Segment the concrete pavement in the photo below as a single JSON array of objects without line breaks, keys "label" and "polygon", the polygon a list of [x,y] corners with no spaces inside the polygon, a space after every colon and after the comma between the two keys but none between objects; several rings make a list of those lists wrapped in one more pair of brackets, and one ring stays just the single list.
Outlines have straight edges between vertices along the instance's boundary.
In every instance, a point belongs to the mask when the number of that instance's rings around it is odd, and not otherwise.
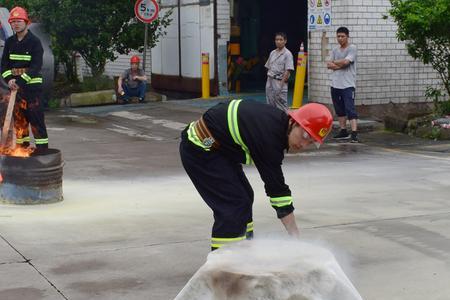
[{"label": "concrete pavement", "polygon": [[[41,206],[0,206],[0,299],[173,299],[193,274],[204,262],[209,251],[209,234],[212,221],[211,213],[198,195],[181,167],[177,149],[180,128],[197,117],[205,109],[204,105],[184,104],[169,102],[124,106],[109,106],[56,111],[47,114],[51,146],[61,149],[66,162],[64,180],[64,202]],[[363,145],[330,143],[321,149],[287,157],[284,164],[285,177],[293,192],[298,222],[302,229],[303,239],[327,245],[333,252],[364,299],[450,299],[450,251],[450,144],[424,141],[380,131],[362,135]],[[258,238],[285,236],[282,227],[269,204],[257,172],[253,167],[245,168],[255,191],[255,233]]]}]

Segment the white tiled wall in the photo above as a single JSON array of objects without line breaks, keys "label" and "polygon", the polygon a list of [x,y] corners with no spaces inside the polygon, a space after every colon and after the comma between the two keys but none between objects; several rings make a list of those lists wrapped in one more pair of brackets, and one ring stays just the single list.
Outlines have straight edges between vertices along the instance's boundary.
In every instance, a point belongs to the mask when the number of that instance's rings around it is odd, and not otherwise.
[{"label": "white tiled wall", "polygon": [[437,73],[430,67],[414,60],[407,52],[404,42],[398,41],[396,37],[396,25],[391,18],[383,19],[383,15],[388,15],[390,4],[389,0],[334,0],[332,9],[333,17],[333,26],[326,33],[325,39],[322,32],[312,32],[309,47],[309,96],[311,100],[326,103],[331,103],[329,87],[329,75],[330,71],[326,69],[326,60],[322,59],[330,54],[331,49],[337,45],[335,30],[341,26],[346,26],[350,31],[351,43],[355,44],[358,50],[357,73],[356,103],[368,105],[375,104],[417,102],[425,101],[424,92],[427,86],[440,84]]}]

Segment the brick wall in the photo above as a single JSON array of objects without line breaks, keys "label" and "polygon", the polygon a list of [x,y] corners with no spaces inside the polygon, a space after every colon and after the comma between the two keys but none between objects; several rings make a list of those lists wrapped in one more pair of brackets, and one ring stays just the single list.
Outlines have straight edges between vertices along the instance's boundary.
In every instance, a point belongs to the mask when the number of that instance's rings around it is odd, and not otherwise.
[{"label": "brick wall", "polygon": [[440,84],[438,75],[430,66],[426,66],[410,57],[406,50],[405,43],[397,41],[396,34],[396,26],[392,19],[383,20],[383,15],[387,15],[390,7],[389,0],[334,0],[332,9],[333,17],[333,26],[324,32],[319,31],[311,32],[309,44],[309,98],[313,101],[325,103],[331,103],[329,87],[329,75],[330,71],[326,69],[326,62],[332,49],[337,45],[335,30],[341,26],[347,26],[350,31],[351,43],[355,44],[358,50],[357,73],[356,103],[367,105],[392,103],[425,102],[424,92],[427,86]]}]

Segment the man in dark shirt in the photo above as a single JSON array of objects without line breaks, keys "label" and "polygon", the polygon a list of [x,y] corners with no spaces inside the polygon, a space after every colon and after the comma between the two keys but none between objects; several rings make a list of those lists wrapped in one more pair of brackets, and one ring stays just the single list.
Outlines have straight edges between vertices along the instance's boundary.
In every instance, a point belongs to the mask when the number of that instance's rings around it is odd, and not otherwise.
[{"label": "man in dark shirt", "polygon": [[212,230],[211,248],[213,250],[229,243],[253,237],[253,220],[252,215],[253,191],[243,171],[241,164],[255,164],[265,185],[265,190],[270,199],[271,204],[289,234],[296,237],[299,233],[295,220],[291,191],[285,183],[281,165],[284,158],[284,152],[294,153],[300,151],[313,143],[317,145],[321,144],[331,129],[332,119],[331,113],[325,106],[315,103],[308,104],[295,111],[285,112],[269,105],[251,101],[233,100],[228,103],[221,103],[211,108],[197,121],[190,124],[182,133],[180,152],[182,163],[194,185],[206,203],[213,211],[215,221]]},{"label": "man in dark shirt", "polygon": [[28,127],[30,123],[38,153],[38,151],[48,149],[48,139],[42,102],[42,85],[43,81],[41,71],[43,59],[43,48],[40,41],[28,28],[30,21],[26,11],[21,7],[15,7],[10,11],[10,16],[8,20],[15,34],[6,40],[1,62],[1,74],[4,80],[8,85],[10,90],[17,90],[17,96],[15,110],[15,119],[16,141],[17,145],[25,148],[29,146],[30,140]]}]

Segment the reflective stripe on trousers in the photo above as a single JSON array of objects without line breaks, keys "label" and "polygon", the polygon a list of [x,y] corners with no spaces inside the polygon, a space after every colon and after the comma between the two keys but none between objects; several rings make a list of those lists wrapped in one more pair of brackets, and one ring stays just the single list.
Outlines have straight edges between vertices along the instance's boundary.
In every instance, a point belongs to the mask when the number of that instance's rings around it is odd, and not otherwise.
[{"label": "reflective stripe on trousers", "polygon": [[224,246],[237,242],[241,241],[245,239],[249,240],[253,238],[253,231],[254,225],[253,221],[248,223],[247,224],[246,234],[243,236],[235,238],[228,238],[212,237],[211,240],[211,250],[215,250],[223,246]]}]

